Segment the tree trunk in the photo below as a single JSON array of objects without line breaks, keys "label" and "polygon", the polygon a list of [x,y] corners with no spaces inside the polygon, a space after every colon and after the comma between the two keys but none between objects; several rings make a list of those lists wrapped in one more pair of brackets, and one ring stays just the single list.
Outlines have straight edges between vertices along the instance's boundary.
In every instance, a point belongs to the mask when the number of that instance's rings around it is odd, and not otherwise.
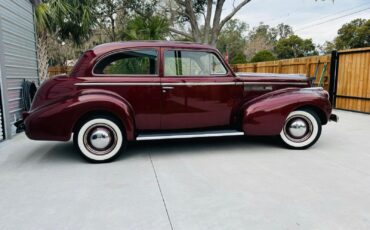
[{"label": "tree trunk", "polygon": [[220,27],[220,23],[222,10],[225,0],[217,0],[215,12],[213,20],[213,24],[211,34],[211,39],[209,44],[213,46],[215,46],[217,42],[218,36],[220,32],[221,28]]},{"label": "tree trunk", "polygon": [[209,42],[210,23],[212,14],[212,8],[213,0],[207,0],[207,9],[205,21],[204,32],[204,41],[202,41],[206,44],[210,43]]},{"label": "tree trunk", "polygon": [[201,35],[198,24],[197,18],[193,10],[192,1],[188,0],[186,0],[185,3],[185,13],[188,15],[189,21],[191,25],[193,38],[195,42],[201,42]]},{"label": "tree trunk", "polygon": [[112,41],[115,42],[116,40],[115,24],[115,19],[114,21],[113,15],[109,18],[111,19],[112,33]]},{"label": "tree trunk", "polygon": [[48,79],[49,78],[48,71],[48,55],[47,51],[48,43],[48,36],[46,32],[45,33],[39,34],[38,33],[37,40],[37,54],[38,60],[39,76],[40,82],[44,82],[43,81]]}]

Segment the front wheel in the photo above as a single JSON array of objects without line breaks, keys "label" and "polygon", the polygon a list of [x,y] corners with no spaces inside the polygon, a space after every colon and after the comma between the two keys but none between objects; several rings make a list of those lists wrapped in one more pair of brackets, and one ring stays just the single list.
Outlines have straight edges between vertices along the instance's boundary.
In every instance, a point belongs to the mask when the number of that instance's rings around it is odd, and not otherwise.
[{"label": "front wheel", "polygon": [[291,148],[296,149],[305,149],[313,145],[319,138],[321,134],[321,121],[315,112],[308,110],[298,110],[290,113],[287,118],[285,122],[284,126],[280,134],[280,137],[284,144]]},{"label": "front wheel", "polygon": [[126,144],[126,138],[123,131],[119,124],[116,120],[109,117],[93,117],[83,122],[74,134],[74,142],[76,146],[79,150],[82,156],[88,161],[97,163],[102,162],[106,162],[111,161],[118,157],[121,151]]}]

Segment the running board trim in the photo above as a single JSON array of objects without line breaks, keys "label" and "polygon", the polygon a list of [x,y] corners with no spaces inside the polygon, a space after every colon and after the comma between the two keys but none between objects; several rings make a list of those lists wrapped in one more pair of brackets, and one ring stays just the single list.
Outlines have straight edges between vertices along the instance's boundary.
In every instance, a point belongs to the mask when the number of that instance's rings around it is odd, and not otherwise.
[{"label": "running board trim", "polygon": [[220,131],[216,132],[195,132],[183,133],[185,132],[180,133],[154,134],[143,135],[139,135],[136,139],[137,141],[154,140],[176,139],[181,139],[198,138],[215,137],[236,136],[240,136],[244,135],[244,132],[234,131]]}]

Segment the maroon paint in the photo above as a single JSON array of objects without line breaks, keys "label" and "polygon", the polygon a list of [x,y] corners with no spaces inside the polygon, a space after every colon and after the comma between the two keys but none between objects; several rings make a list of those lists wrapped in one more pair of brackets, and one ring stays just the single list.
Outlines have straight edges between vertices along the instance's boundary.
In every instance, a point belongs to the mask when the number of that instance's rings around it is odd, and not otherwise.
[{"label": "maroon paint", "polygon": [[[288,114],[299,107],[310,106],[321,112],[327,121],[331,113],[331,107],[325,92],[321,90],[303,90],[298,87],[308,87],[308,81],[302,78],[254,77],[237,77],[228,65],[224,63],[228,71],[226,75],[211,77],[163,77],[163,54],[165,49],[205,50],[216,54],[224,62],[219,52],[211,46],[189,43],[157,42],[124,42],[122,43],[111,43],[98,46],[84,53],[69,76],[58,76],[43,83],[36,95],[30,111],[24,114],[24,120],[27,136],[32,139],[43,140],[69,140],[78,121],[88,114],[105,112],[113,115],[120,119],[125,130],[128,140],[134,140],[138,132],[148,130],[162,130],[204,128],[227,126],[240,130],[250,135],[275,135],[279,133]],[[92,71],[94,65],[103,57],[113,52],[126,49],[143,47],[158,49],[159,74],[148,76],[125,76],[119,77],[93,76]],[[163,91],[161,84],[170,83],[237,83],[233,85],[208,85],[176,86],[172,89]],[[248,85],[252,83],[272,83],[272,92],[260,91],[247,91],[241,83]],[[103,86],[76,86],[76,83],[154,83],[157,85]],[[291,83],[305,83],[297,87]]]}]

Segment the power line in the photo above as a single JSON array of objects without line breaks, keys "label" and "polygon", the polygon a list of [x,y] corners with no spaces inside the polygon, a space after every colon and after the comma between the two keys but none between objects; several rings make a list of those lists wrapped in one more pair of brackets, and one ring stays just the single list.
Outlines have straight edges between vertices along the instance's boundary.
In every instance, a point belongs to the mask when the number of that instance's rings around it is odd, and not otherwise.
[{"label": "power line", "polygon": [[[300,10],[306,8],[305,6],[303,7],[298,7],[294,9],[294,10],[287,13],[274,18],[270,18],[266,20],[262,20],[265,24],[288,18],[293,15],[297,13],[299,13]],[[349,9],[341,10],[343,11],[334,12],[333,14],[338,14],[350,11],[364,6],[370,4],[370,2],[366,2],[368,3],[361,4],[356,6]],[[312,22],[302,25],[303,26],[313,23],[332,16],[332,14],[322,17],[321,17]],[[322,9],[326,7],[322,6],[321,7],[315,8],[315,10]]]},{"label": "power line", "polygon": [[334,21],[339,19],[342,18],[352,15],[365,11],[370,9],[370,7],[366,8],[352,13],[347,14],[337,17],[321,22],[314,24],[303,27],[296,30],[294,31],[300,31],[304,30],[308,28],[314,27],[319,25],[324,24],[328,22]]},{"label": "power line", "polygon": [[[301,26],[301,27],[303,27],[313,24],[317,22],[319,22],[323,19],[332,17],[334,15],[340,14],[346,12],[351,11],[353,10],[364,6],[370,4],[370,2],[367,2],[367,3],[355,6],[355,7],[348,9],[332,13],[333,14],[329,14],[325,16],[319,18],[315,20],[310,22],[311,23],[307,23],[302,25]],[[294,27],[299,26],[301,25],[296,25],[294,25],[296,26]]]},{"label": "power line", "polygon": [[267,24],[273,22],[283,19],[290,17],[291,15],[296,13],[299,10],[303,8],[301,7],[297,7],[296,9],[291,12],[289,12],[286,14],[279,16],[281,17],[275,18],[271,18],[264,21],[263,22]]}]

